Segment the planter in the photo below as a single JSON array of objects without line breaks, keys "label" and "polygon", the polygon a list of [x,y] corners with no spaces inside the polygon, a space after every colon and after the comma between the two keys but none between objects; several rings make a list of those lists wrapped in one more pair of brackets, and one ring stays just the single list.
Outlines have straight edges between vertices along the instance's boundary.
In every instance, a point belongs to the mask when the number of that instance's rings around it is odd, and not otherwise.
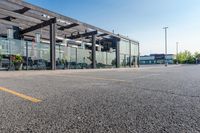
[{"label": "planter", "polygon": [[23,63],[22,65],[21,61],[20,63],[14,63],[15,67],[15,70],[22,70]]}]

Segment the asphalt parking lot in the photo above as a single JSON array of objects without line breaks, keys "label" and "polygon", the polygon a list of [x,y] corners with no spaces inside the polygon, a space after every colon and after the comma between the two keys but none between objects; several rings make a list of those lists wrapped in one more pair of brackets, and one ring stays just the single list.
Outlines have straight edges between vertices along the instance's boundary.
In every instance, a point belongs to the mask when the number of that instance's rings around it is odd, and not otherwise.
[{"label": "asphalt parking lot", "polygon": [[190,66],[171,66],[167,68],[162,66],[156,67],[143,67],[139,69],[122,69],[100,70],[42,71],[0,72],[0,133],[26,132],[42,133],[46,132],[59,133],[63,132],[70,133],[147,133],[165,132],[174,133],[180,132],[183,133],[196,133],[200,132],[200,65],[192,65]]}]

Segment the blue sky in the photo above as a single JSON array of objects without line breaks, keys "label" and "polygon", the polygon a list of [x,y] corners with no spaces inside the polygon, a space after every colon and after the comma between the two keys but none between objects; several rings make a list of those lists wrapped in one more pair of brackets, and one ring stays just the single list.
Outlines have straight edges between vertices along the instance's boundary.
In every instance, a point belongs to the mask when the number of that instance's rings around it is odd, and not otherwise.
[{"label": "blue sky", "polygon": [[141,45],[141,54],[160,53],[164,53],[164,30],[162,29],[165,25],[169,27],[168,32],[168,53],[175,53],[176,49],[176,42],[179,42],[181,51],[186,50],[190,50],[191,52],[200,51],[200,0],[25,0],[31,3],[65,15],[79,20],[88,23],[105,29],[111,31],[114,29],[116,33],[122,34],[139,41]]}]

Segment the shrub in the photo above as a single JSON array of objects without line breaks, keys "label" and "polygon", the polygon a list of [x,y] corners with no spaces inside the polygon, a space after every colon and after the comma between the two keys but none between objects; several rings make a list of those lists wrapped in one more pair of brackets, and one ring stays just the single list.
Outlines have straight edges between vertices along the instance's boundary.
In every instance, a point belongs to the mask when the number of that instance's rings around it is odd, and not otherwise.
[{"label": "shrub", "polygon": [[23,63],[23,59],[21,55],[16,55],[15,57],[14,55],[13,62],[14,63]]}]

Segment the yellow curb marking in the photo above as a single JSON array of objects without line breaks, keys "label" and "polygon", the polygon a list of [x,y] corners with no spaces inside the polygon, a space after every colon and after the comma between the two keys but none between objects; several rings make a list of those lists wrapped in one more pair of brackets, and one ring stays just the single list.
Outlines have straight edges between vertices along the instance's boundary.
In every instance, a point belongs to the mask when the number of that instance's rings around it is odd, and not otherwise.
[{"label": "yellow curb marking", "polygon": [[41,102],[41,100],[34,98],[31,97],[20,93],[14,91],[6,88],[0,87],[0,91],[2,91],[12,94],[21,98],[32,102],[35,103]]}]

